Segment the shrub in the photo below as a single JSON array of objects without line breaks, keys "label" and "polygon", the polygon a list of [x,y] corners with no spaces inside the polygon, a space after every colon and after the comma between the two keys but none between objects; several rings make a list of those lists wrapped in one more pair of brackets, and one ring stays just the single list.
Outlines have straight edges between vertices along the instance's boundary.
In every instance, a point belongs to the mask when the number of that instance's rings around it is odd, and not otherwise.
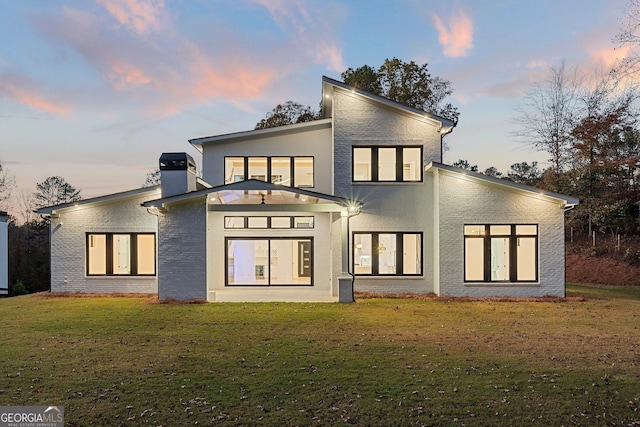
[{"label": "shrub", "polygon": [[29,293],[23,282],[19,280],[13,285],[12,294],[13,296],[24,295]]}]

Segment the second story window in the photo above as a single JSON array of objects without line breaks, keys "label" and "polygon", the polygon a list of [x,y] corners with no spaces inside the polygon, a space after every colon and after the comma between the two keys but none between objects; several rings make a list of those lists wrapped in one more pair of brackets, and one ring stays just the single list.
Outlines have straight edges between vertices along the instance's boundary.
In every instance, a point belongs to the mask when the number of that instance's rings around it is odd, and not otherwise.
[{"label": "second story window", "polygon": [[250,157],[225,157],[225,184],[241,181],[249,179],[254,179],[290,187],[314,187],[314,157]]},{"label": "second story window", "polygon": [[366,147],[353,147],[353,182],[418,182],[422,181],[422,146],[368,146]]}]

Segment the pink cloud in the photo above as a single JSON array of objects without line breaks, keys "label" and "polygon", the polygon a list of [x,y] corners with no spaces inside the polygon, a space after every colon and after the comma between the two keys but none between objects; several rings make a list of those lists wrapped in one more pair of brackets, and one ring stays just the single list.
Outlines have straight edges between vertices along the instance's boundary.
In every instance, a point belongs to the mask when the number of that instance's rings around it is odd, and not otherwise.
[{"label": "pink cloud", "polygon": [[145,71],[138,68],[135,65],[126,63],[114,63],[110,74],[109,75],[111,80],[116,88],[121,89],[143,85],[151,82],[151,78],[146,75]]},{"label": "pink cloud", "polygon": [[336,72],[342,72],[346,68],[342,56],[342,51],[331,37],[335,32],[332,27],[334,23],[334,15],[324,14],[326,10],[322,6],[312,11],[307,10],[308,6],[314,7],[314,3],[300,0],[253,0],[253,2],[266,8],[269,12],[272,18],[283,30],[292,32],[296,43],[316,62]]},{"label": "pink cloud", "polygon": [[630,55],[633,49],[633,47],[629,45],[624,45],[618,48],[604,48],[591,52],[590,57],[597,63],[601,63],[607,68],[612,68]]},{"label": "pink cloud", "polygon": [[164,0],[96,0],[101,4],[115,17],[118,22],[138,34],[145,34],[151,31],[160,29],[165,19]]},{"label": "pink cloud", "polygon": [[448,28],[438,15],[433,14],[434,23],[438,33],[438,37],[443,49],[444,55],[450,57],[462,57],[467,55],[469,51],[473,46],[473,25],[471,19],[460,9],[451,15]]},{"label": "pink cloud", "polygon": [[273,80],[282,74],[278,69],[285,66],[276,60],[273,52],[253,51],[254,45],[243,46],[242,40],[233,44],[233,51],[224,52],[208,43],[197,43],[170,29],[141,38],[126,32],[113,32],[101,16],[65,7],[59,14],[40,18],[36,24],[45,37],[75,52],[94,69],[107,85],[100,104],[93,104],[96,95],[83,94],[75,89],[72,101],[101,108],[114,103],[129,105],[154,116],[176,114],[193,105],[205,102],[225,101],[234,102],[259,98],[270,88]]},{"label": "pink cloud", "polygon": [[162,100],[153,107],[161,110],[167,114],[176,114],[182,106],[199,102],[220,99],[225,99],[230,101],[242,99],[255,99],[264,94],[277,74],[276,70],[270,67],[257,65],[250,60],[246,64],[240,59],[232,59],[222,63],[198,45],[189,40],[182,40],[175,49],[175,63],[184,65],[159,70],[152,64],[145,64],[149,73],[155,73],[150,83],[156,93],[163,94]]},{"label": "pink cloud", "polygon": [[346,68],[342,58],[342,49],[331,43],[325,44],[319,43],[312,51],[314,59],[316,63],[325,64],[333,71],[338,72],[343,72]]},{"label": "pink cloud", "polygon": [[0,96],[21,104],[25,105],[34,110],[42,111],[54,114],[67,114],[71,112],[71,107],[65,104],[53,102],[42,95],[42,91],[38,89],[39,85],[23,76],[17,76],[4,73],[0,76]]}]

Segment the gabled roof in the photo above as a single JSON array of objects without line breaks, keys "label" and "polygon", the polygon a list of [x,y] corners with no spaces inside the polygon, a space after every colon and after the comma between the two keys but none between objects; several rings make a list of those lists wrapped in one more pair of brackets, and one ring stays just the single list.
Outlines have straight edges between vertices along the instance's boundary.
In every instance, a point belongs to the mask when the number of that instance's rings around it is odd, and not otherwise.
[{"label": "gabled roof", "polygon": [[579,204],[579,199],[572,197],[540,189],[534,187],[516,183],[507,180],[501,179],[455,167],[435,162],[432,162],[425,167],[425,172],[443,171],[452,175],[463,176],[467,178],[485,183],[491,185],[505,187],[519,192],[546,197],[559,200],[567,206],[574,206]]},{"label": "gabled roof", "polygon": [[249,139],[254,139],[258,137],[273,137],[304,132],[331,127],[331,119],[321,119],[308,122],[299,123],[271,128],[255,130],[251,130],[233,133],[205,137],[190,139],[189,142],[202,153],[202,146],[209,143],[232,142],[237,142]]},{"label": "gabled roof", "polygon": [[407,106],[387,98],[358,89],[336,80],[323,76],[323,84],[322,88],[323,94],[322,98],[323,106],[323,117],[328,118],[332,111],[333,93],[334,88],[338,88],[358,95],[389,108],[395,109],[410,115],[416,116],[433,122],[438,127],[441,134],[449,133],[455,126],[454,122],[450,120],[422,110]]},{"label": "gabled roof", "polygon": [[149,197],[153,197],[155,193],[160,194],[160,185],[155,185],[157,186],[145,187],[126,191],[92,198],[84,199],[79,201],[56,205],[40,208],[35,212],[39,214],[48,215],[54,214],[61,210],[83,206],[92,204],[107,203],[114,201],[141,196],[148,193]]},{"label": "gabled roof", "polygon": [[[359,207],[361,203],[349,199],[294,187],[289,187],[252,179],[219,186],[144,202],[141,206],[150,207],[161,207],[171,204],[216,194],[216,204],[222,205],[235,203],[242,204],[259,204],[266,199],[272,204],[282,204],[283,197],[294,201],[298,204],[316,204],[327,202],[344,207],[354,206]],[[241,203],[236,201],[241,199]]]}]

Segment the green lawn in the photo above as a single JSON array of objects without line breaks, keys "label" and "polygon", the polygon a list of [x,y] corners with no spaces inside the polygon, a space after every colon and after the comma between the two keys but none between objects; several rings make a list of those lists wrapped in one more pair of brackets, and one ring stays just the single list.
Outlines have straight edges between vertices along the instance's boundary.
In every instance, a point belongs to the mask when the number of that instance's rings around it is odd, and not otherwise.
[{"label": "green lawn", "polygon": [[67,426],[101,425],[110,426],[262,425],[271,426],[354,424],[359,425],[452,425],[481,426],[640,425],[640,288],[602,288],[572,285],[568,294],[587,298],[581,302],[455,302],[385,299],[360,300],[353,304],[293,304],[285,303],[170,305],[148,304],[142,298],[47,298],[28,296],[0,300],[0,319],[3,335],[0,345],[0,405],[63,405]]}]

